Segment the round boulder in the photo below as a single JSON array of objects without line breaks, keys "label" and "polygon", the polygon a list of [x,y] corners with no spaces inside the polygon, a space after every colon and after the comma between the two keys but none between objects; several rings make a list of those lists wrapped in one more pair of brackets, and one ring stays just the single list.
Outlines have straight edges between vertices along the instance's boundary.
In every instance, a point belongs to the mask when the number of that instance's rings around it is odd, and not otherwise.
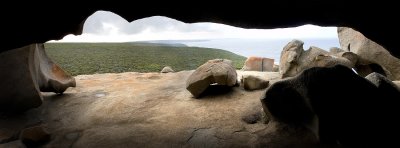
[{"label": "round boulder", "polygon": [[161,73],[170,73],[175,71],[169,66],[164,67],[161,71]]},{"label": "round boulder", "polygon": [[236,69],[232,66],[232,61],[225,59],[213,59],[215,60],[210,60],[196,69],[189,77],[186,82],[186,88],[193,96],[197,98],[198,97],[212,84],[231,86],[232,86],[236,85],[237,81],[237,76]]}]

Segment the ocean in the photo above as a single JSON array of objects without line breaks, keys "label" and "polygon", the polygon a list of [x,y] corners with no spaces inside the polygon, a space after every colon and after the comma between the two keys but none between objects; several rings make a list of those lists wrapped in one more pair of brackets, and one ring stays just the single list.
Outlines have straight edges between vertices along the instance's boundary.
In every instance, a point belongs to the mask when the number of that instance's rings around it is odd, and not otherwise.
[{"label": "ocean", "polygon": [[[193,40],[181,41],[180,43],[184,44],[188,46],[197,47],[202,47],[223,49],[246,57],[253,56],[257,56],[271,58],[275,59],[275,63],[279,64],[280,55],[283,47],[293,39],[211,39],[209,40]],[[304,43],[303,49],[306,50],[311,46],[315,46],[323,49],[328,51],[332,47],[340,47],[339,43],[338,38],[329,38],[325,39],[301,39]]]}]

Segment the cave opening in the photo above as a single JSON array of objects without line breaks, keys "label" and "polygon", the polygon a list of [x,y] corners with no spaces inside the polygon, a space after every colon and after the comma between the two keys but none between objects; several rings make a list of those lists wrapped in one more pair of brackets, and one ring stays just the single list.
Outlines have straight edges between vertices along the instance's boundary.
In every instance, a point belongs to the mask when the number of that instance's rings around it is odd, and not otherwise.
[{"label": "cave opening", "polygon": [[[167,144],[171,146],[204,146],[208,147],[219,146],[225,147],[257,145],[271,138],[271,131],[266,130],[259,120],[261,105],[259,99],[264,89],[248,91],[238,87],[228,88],[224,87],[221,96],[218,86],[208,88],[204,91],[211,91],[214,98],[202,99],[195,99],[185,88],[185,82],[190,75],[190,71],[211,59],[217,58],[211,48],[220,48],[220,46],[210,46],[201,45],[207,38],[193,38],[189,41],[180,41],[195,36],[194,34],[181,38],[173,38],[174,43],[161,37],[174,37],[180,34],[164,34],[156,28],[149,29],[144,25],[130,24],[129,21],[127,26],[131,25],[144,30],[134,30],[129,33],[149,33],[153,32],[160,37],[134,41],[130,40],[121,41],[117,35],[120,29],[109,23],[100,23],[109,38],[114,43],[98,43],[94,41],[87,43],[75,43],[83,40],[73,40],[74,36],[70,35],[64,38],[70,38],[73,43],[45,43],[46,52],[62,68],[73,75],[77,81],[77,87],[68,89],[63,95],[55,95],[51,93],[43,93],[44,100],[42,105],[16,117],[4,117],[0,123],[1,131],[6,140],[0,139],[0,144],[16,141],[20,138],[13,135],[24,129],[27,124],[43,127],[51,134],[51,140],[44,144],[50,146],[65,145],[77,147],[98,147],[151,145],[158,146]],[[291,36],[276,48],[270,48],[275,60],[272,64],[281,64],[281,51],[290,41],[300,52],[309,53],[316,51],[323,53],[311,58],[316,62],[305,65],[322,66],[331,66],[329,61],[342,56],[349,61],[354,59],[353,55],[343,54],[341,50],[328,48],[332,47],[341,47],[337,41],[334,46],[329,43],[328,47],[302,39],[303,43],[295,41],[291,42],[297,36]],[[279,137],[295,144],[307,144],[316,140],[310,133],[304,132],[291,137]],[[266,78],[271,84],[281,79],[279,72],[263,73],[243,72],[238,78],[246,74],[257,76],[249,80]],[[200,26],[197,30],[178,22],[183,31],[194,32],[207,28],[215,32],[222,31],[217,27],[225,26],[220,24],[216,26]],[[238,45],[247,43],[239,42],[246,39],[210,39],[219,41],[226,45]],[[250,125],[239,120],[249,115],[257,115],[257,120]],[[198,60],[198,63],[191,63],[197,59],[190,58],[185,61],[176,61],[182,58],[182,54],[189,57],[202,56],[210,59]],[[165,74],[158,73],[166,66],[170,66],[176,72]],[[164,22],[155,20],[160,25],[168,25],[164,29],[175,30],[167,24],[177,20],[168,20]],[[130,50],[133,46],[145,49],[133,56]],[[295,75],[302,70],[294,66],[295,72],[291,71],[291,66],[287,66],[287,72]],[[242,68],[246,55],[239,59],[243,62],[238,65],[234,65],[235,70]],[[151,62],[143,65],[135,61],[129,61],[133,58]],[[243,28],[230,28],[229,32],[241,32]],[[372,64],[373,71],[379,71],[383,69]],[[104,34],[94,27],[92,33]],[[254,32],[264,32],[259,29],[248,29]],[[158,53],[160,46],[167,46],[162,49],[162,54]],[[240,48],[250,50],[255,47],[249,46]],[[124,26],[122,22],[111,20],[119,25]],[[187,65],[183,68],[176,68],[175,65]],[[254,56],[268,56],[258,53],[254,53]],[[306,44],[313,45],[320,48],[311,47],[307,48]],[[129,34],[121,35],[129,40]],[[149,18],[167,19],[159,16]],[[192,52],[184,51],[190,48],[194,48]],[[299,142],[298,138],[304,138],[307,140]],[[175,50],[181,53],[173,53],[168,50]],[[233,50],[229,53],[241,55]],[[263,82],[262,86],[268,86],[268,82]],[[278,127],[277,131],[287,129]],[[265,40],[256,41],[266,44]],[[206,50],[210,50],[208,54],[203,54]],[[166,65],[165,60],[172,61]],[[261,60],[262,66],[267,62]],[[51,71],[58,68],[50,67]],[[168,57],[158,57],[163,55],[168,55]],[[201,49],[203,52],[194,52]],[[261,66],[262,72],[265,67]]]},{"label": "cave opening", "polygon": [[[303,40],[306,51],[311,46],[315,46],[327,51],[332,47],[340,47],[337,35],[336,27],[321,27],[308,24],[308,25],[290,28],[266,29],[247,29],[221,24],[208,22],[190,23],[185,23],[175,19],[162,16],[155,16],[143,18],[130,22],[112,12],[106,11],[97,11],[88,17],[83,25],[83,34],[78,36],[70,34],[59,40],[53,40],[49,41],[45,44],[47,53],[64,69],[73,75],[100,73],[125,72],[160,72],[164,67],[168,66],[176,71],[195,69],[208,60],[220,58],[226,58],[232,60],[236,69],[241,69],[246,59],[251,56],[268,58],[273,60],[273,64],[277,67],[280,61],[280,55],[283,48],[287,43],[294,39]],[[153,46],[162,47],[167,50],[156,51]],[[269,72],[272,69],[267,66],[261,66],[261,72],[265,67]],[[186,47],[189,49],[185,52],[181,51]],[[83,67],[80,69],[73,68],[79,66]],[[137,49],[137,54],[131,53]],[[198,50],[204,51],[199,53],[195,51]],[[263,62],[272,63],[268,61],[260,61]],[[214,52],[212,49],[218,49]]]}]

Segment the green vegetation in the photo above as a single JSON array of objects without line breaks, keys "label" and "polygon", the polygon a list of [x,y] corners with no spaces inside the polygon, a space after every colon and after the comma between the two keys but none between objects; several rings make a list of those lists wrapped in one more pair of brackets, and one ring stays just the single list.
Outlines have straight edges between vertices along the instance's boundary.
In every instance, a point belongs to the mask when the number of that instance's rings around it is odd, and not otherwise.
[{"label": "green vegetation", "polygon": [[229,59],[233,61],[236,68],[240,69],[243,65],[246,58],[224,50],[208,48],[186,47],[158,46],[153,46],[131,43],[46,43],[45,46],[47,54],[66,71],[73,75],[101,73],[139,72],[158,72],[165,66],[171,66],[176,71],[196,69],[199,66],[207,61],[207,60],[219,58]]}]

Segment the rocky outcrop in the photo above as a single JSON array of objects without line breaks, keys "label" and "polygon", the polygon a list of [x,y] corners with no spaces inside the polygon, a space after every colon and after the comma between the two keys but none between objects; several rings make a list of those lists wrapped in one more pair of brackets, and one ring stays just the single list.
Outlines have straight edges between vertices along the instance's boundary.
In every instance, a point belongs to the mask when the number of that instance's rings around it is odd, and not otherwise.
[{"label": "rocky outcrop", "polygon": [[357,60],[357,56],[350,52],[337,52],[331,53],[317,47],[311,46],[308,50],[304,51],[303,46],[304,42],[297,40],[293,40],[286,45],[281,53],[279,71],[282,75],[282,78],[294,76],[306,69],[313,67],[331,67],[339,64],[344,65],[350,68],[353,68]]},{"label": "rocky outcrop", "polygon": [[261,57],[248,57],[243,66],[242,70],[247,71],[273,71],[274,63],[274,59],[267,58]]},{"label": "rocky outcrop", "polygon": [[174,72],[174,70],[169,66],[164,67],[161,71],[161,73],[167,73]]},{"label": "rocky outcrop", "polygon": [[335,144],[340,144],[345,147],[374,147],[399,145],[396,138],[390,135],[400,132],[399,121],[395,118],[400,110],[398,107],[398,98],[384,94],[373,84],[366,79],[356,74],[350,69],[342,65],[338,65],[329,68],[321,67],[314,67],[306,70],[295,77],[286,79],[275,83],[268,88],[261,100],[265,113],[271,116],[273,121],[287,123],[285,124],[307,127],[320,139],[322,143]]},{"label": "rocky outcrop", "polygon": [[[188,92],[185,87],[187,78],[194,72],[192,70],[166,74],[158,73],[140,73],[136,72],[96,74],[92,75],[80,75],[75,77],[79,87],[66,89],[65,95],[55,95],[51,93],[44,93],[44,102],[40,107],[27,111],[22,116],[8,117],[0,116],[0,136],[7,131],[14,133],[32,125],[37,125],[39,120],[51,134],[51,140],[40,146],[44,148],[63,147],[91,147],[95,148],[110,147],[162,147],[166,146],[179,147],[190,147],[215,145],[226,148],[237,147],[260,147],[258,142],[265,141],[270,137],[260,137],[274,132],[276,136],[283,135],[289,136],[281,139],[280,144],[287,143],[288,138],[300,141],[307,140],[296,137],[284,131],[275,132],[270,126],[262,123],[256,114],[253,119],[254,124],[248,124],[241,119],[246,116],[261,112],[261,104],[258,98],[264,91],[246,91],[239,87],[232,87],[229,93],[218,95],[206,95],[199,99],[193,99],[193,95]],[[278,78],[278,74],[270,72],[254,72],[264,75],[264,79],[271,81]],[[238,75],[253,72],[236,70]],[[268,129],[261,134],[260,130]],[[299,147],[299,145],[292,145],[292,147]],[[98,94],[105,94],[100,97]],[[271,144],[267,142],[267,146]]]},{"label": "rocky outcrop", "polygon": [[190,76],[187,80],[186,83],[186,88],[193,96],[197,98],[198,97],[212,84],[231,86],[232,86],[236,85],[237,81],[237,74],[235,69],[232,64],[232,61],[224,59],[217,59],[213,60],[210,60],[196,69]]},{"label": "rocky outcrop", "polygon": [[337,54],[337,53],[346,52],[344,50],[336,47],[331,47],[329,50],[330,53]]},{"label": "rocky outcrop", "polygon": [[41,92],[49,92],[62,93],[69,87],[76,87],[75,79],[64,71],[56,64],[50,60],[45,52],[43,44],[34,44],[1,53],[0,56],[0,77],[4,79],[0,83],[0,111],[22,111],[39,106],[42,102],[42,96]]},{"label": "rocky outcrop", "polygon": [[[350,51],[358,55],[359,59],[360,59],[357,63],[356,70],[360,75],[365,76],[373,72],[378,72],[382,74],[387,76],[391,80],[400,80],[400,59],[393,56],[384,48],[375,42],[368,39],[364,35],[357,31],[351,28],[343,27],[338,27],[338,35],[340,43],[342,49],[346,51]],[[378,69],[384,70],[382,71]]]},{"label": "rocky outcrop", "polygon": [[267,88],[269,84],[269,81],[263,79],[259,77],[251,75],[242,75],[241,81],[241,85],[243,85],[243,88],[246,90],[254,90]]}]

